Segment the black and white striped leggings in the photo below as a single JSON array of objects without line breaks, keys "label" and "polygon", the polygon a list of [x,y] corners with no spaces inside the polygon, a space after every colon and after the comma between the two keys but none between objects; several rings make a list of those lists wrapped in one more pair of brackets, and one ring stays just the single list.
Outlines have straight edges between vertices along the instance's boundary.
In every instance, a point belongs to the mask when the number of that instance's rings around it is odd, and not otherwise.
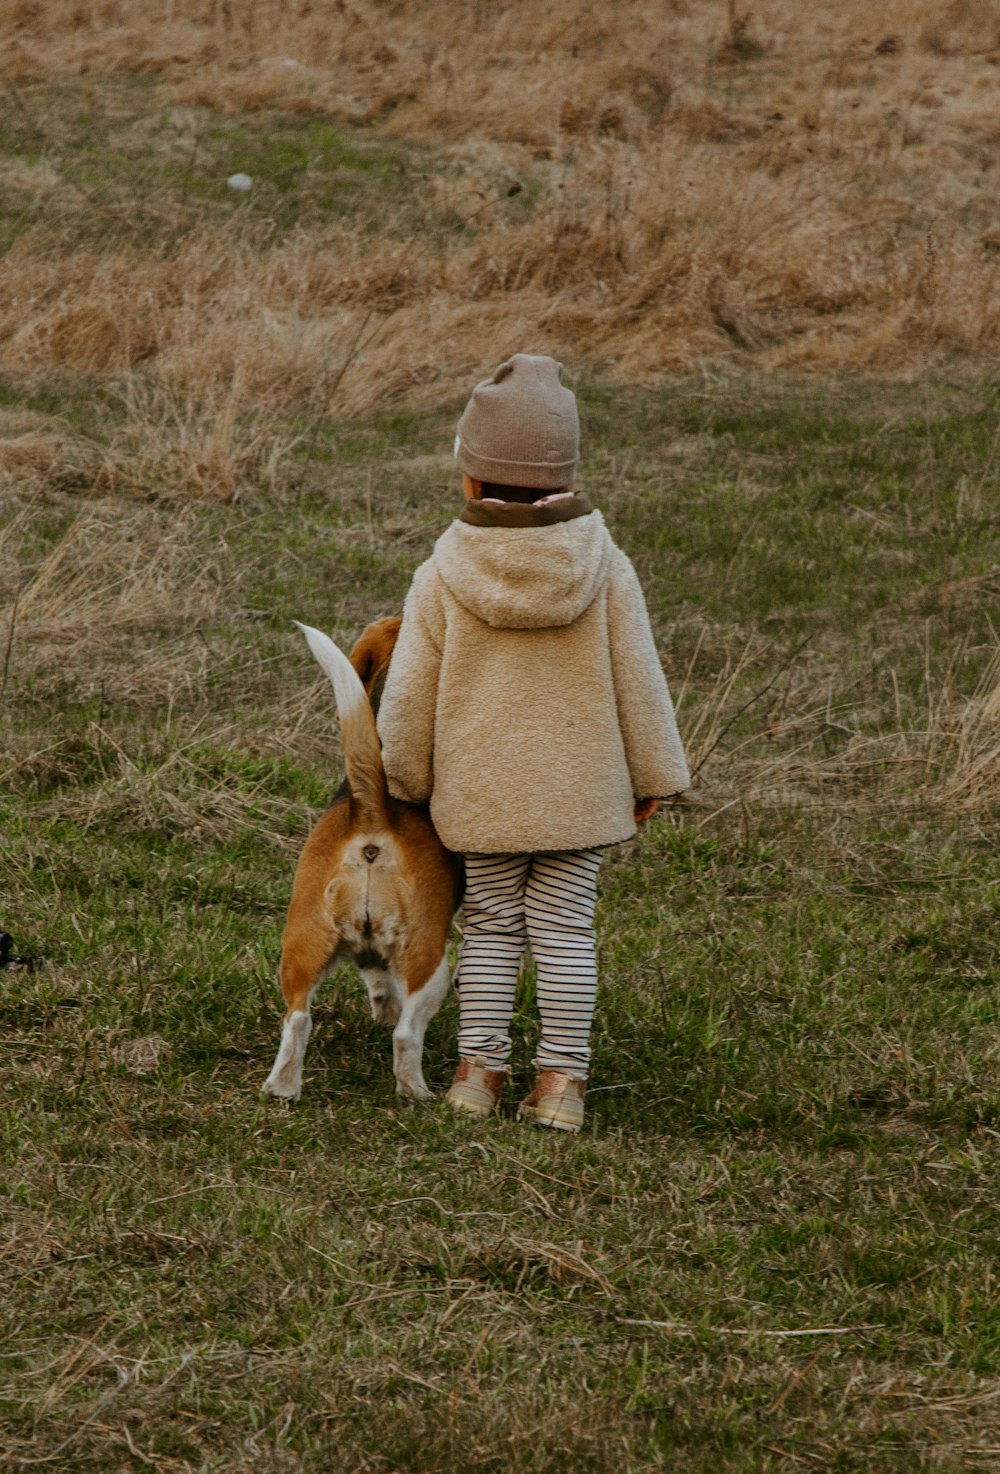
[{"label": "black and white striped leggings", "polygon": [[513,1015],[517,977],[526,942],[530,942],[537,973],[537,995],[543,1030],[534,1065],[586,1075],[589,1062],[589,1036],[597,988],[596,960],[593,919],[601,849],[516,854],[467,854],[463,941],[457,977],[460,1005],[459,1054],[482,1057],[492,1067],[506,1066],[511,1049],[510,1024]]}]

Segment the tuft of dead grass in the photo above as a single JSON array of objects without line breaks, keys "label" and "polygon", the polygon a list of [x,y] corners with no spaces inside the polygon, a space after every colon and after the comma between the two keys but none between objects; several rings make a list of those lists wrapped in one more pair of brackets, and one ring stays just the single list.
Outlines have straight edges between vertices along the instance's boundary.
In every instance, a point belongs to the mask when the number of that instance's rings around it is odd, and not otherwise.
[{"label": "tuft of dead grass", "polygon": [[[38,803],[40,815],[71,821],[84,833],[112,829],[198,843],[226,843],[241,835],[253,835],[290,857],[301,844],[301,835],[288,836],[288,806],[284,799],[268,793],[266,780],[248,787],[234,774],[217,775],[207,770],[196,754],[182,747],[169,749],[155,748],[139,753],[129,752],[97,724],[92,724],[85,741],[100,776],[97,782],[77,793],[63,793],[57,798]],[[226,737],[224,732],[199,733],[199,743]],[[298,816],[292,816],[296,832],[299,827]]]},{"label": "tuft of dead grass", "polygon": [[[223,592],[217,561],[197,546],[198,530],[189,518],[146,508],[130,508],[108,499],[85,503],[83,510],[71,510],[62,534],[40,556],[25,563],[24,546],[30,547],[52,510],[35,492],[0,533],[0,655],[5,681],[15,684],[29,671],[34,700],[73,690],[81,697],[107,690],[114,701],[143,706],[186,699],[203,686],[211,652],[199,628],[217,613]],[[29,779],[35,767],[32,757],[13,752],[13,768]],[[63,759],[56,753],[45,760],[58,765]]]},{"label": "tuft of dead grass", "polygon": [[241,380],[237,376],[232,382],[206,385],[200,395],[179,391],[168,384],[127,381],[122,418],[95,476],[95,490],[136,494],[156,500],[196,499],[236,503],[248,481],[273,491],[282,463],[296,443],[296,435],[278,427],[267,414],[247,413]]},{"label": "tuft of dead grass", "polygon": [[0,477],[8,477],[20,483],[44,478],[58,462],[62,449],[62,443],[56,436],[29,433],[23,435],[0,439]]},{"label": "tuft of dead grass", "polygon": [[988,664],[972,697],[958,705],[957,714],[952,714],[949,703],[945,708],[935,744],[936,752],[940,753],[941,772],[939,790],[943,801],[977,811],[991,808],[1000,799],[1000,648]]},{"label": "tuft of dead grass", "polygon": [[18,599],[17,620],[21,639],[56,647],[70,657],[82,643],[92,648],[100,642],[159,627],[166,622],[207,616],[217,605],[218,587],[208,566],[192,569],[189,560],[190,526],[160,517],[139,514],[122,518],[100,504],[82,510],[21,591]]}]

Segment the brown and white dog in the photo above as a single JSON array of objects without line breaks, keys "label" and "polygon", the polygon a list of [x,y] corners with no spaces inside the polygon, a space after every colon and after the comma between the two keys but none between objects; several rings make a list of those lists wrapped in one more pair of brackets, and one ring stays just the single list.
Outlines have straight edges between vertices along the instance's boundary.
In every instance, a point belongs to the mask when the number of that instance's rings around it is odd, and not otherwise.
[{"label": "brown and white dog", "polygon": [[421,1071],[425,1030],[447,993],[450,978],[445,952],[451,921],[462,895],[462,860],[443,847],[425,810],[392,798],[388,791],[372,702],[377,706],[399,627],[399,619],[386,619],[367,627],[348,659],[324,633],[300,624],[311,650],[333,684],[341,726],[346,772],[345,785],[311,832],[299,861],[283,938],[280,976],[286,1011],[278,1055],[262,1090],[267,1094],[295,1099],[301,1094],[303,1060],[311,1028],[310,1001],[314,990],[342,960],[353,958],[366,981],[373,1019],[392,1025],[397,1092],[418,1099],[432,1096]]}]

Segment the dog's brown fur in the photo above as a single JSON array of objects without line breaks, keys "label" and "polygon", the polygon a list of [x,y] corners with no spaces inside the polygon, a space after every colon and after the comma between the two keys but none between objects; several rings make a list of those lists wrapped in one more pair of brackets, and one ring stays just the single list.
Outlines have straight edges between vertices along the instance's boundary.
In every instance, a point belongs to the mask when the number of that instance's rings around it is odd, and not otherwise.
[{"label": "dog's brown fur", "polygon": [[424,1031],[446,994],[449,980],[445,951],[451,920],[461,898],[462,860],[443,847],[425,810],[390,797],[380,756],[374,717],[401,621],[391,617],[368,626],[348,657],[370,699],[337,690],[347,773],[345,785],[310,834],[299,861],[282,944],[281,986],[287,1008],[280,1050],[263,1090],[269,1094],[296,1098],[302,1089],[302,1062],[311,1026],[309,1007],[312,993],[338,962],[353,957],[366,979],[374,1018],[394,1025],[394,1068],[399,1092],[419,1099],[431,1095],[420,1068]]}]

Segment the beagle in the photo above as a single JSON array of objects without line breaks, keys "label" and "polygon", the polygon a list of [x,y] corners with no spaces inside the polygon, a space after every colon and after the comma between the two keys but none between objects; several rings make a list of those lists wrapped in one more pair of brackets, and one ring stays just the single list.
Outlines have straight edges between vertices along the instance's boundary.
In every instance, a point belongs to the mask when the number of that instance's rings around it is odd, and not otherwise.
[{"label": "beagle", "polygon": [[393,1027],[394,1067],[398,1093],[420,1100],[432,1096],[421,1071],[424,1034],[450,986],[446,947],[451,921],[462,897],[462,859],[442,846],[425,809],[392,798],[388,791],[373,707],[377,707],[401,621],[395,617],[369,625],[347,658],[323,632],[299,624],[312,651],[333,684],[342,733],[346,773],[345,784],[311,832],[299,860],[282,945],[280,977],[286,1012],[278,1055],[262,1089],[265,1094],[295,1099],[301,1095],[303,1061],[311,1028],[310,1001],[316,988],[342,960],[354,959],[367,985],[373,1018]]}]

